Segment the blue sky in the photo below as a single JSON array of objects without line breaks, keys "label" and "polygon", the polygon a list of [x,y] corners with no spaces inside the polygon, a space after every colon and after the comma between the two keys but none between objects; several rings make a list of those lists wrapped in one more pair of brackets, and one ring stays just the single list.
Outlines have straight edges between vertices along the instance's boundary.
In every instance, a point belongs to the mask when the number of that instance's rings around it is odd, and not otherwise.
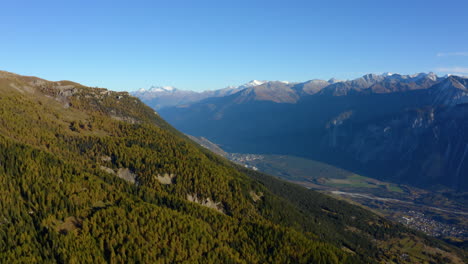
[{"label": "blue sky", "polygon": [[28,1],[17,0],[2,2],[0,20],[0,69],[26,75],[32,75],[51,80],[72,80],[86,85],[129,91],[156,85],[169,85],[184,89],[198,90],[217,89],[232,85],[239,85],[253,79],[270,80],[303,81],[316,78],[327,79],[334,77],[341,79],[355,78],[366,73],[392,72],[409,73],[434,71],[439,74],[454,73],[468,76],[468,1],[410,1],[274,1],[222,1],[178,1],[97,1]]}]

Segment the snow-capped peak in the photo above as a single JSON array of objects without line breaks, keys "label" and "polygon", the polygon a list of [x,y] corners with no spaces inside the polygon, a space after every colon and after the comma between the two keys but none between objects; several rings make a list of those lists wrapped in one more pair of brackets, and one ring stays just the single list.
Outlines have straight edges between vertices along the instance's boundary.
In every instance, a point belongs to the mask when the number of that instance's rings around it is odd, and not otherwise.
[{"label": "snow-capped peak", "polygon": [[429,78],[434,81],[436,81],[438,77],[437,76],[434,72],[429,72],[427,76]]},{"label": "snow-capped peak", "polygon": [[150,92],[172,92],[176,90],[176,88],[171,86],[153,86],[147,91]]},{"label": "snow-capped peak", "polygon": [[253,80],[249,82],[241,86],[249,87],[252,87],[261,85],[267,82],[265,81]]},{"label": "snow-capped peak", "polygon": [[412,79],[418,79],[425,78],[432,79],[430,80],[436,81],[438,77],[437,76],[436,74],[432,72],[426,73],[420,72],[422,73],[418,73],[411,75],[407,75]]},{"label": "snow-capped peak", "polygon": [[389,72],[385,72],[381,75],[384,76],[391,76],[395,74],[390,72]]},{"label": "snow-capped peak", "polygon": [[144,94],[148,96],[153,95],[159,93],[173,93],[179,90],[174,87],[170,86],[151,86],[149,89],[141,88],[135,91],[135,92],[133,93],[142,95]]},{"label": "snow-capped peak", "polygon": [[416,73],[408,76],[411,78],[414,78],[426,76],[428,74],[421,72],[420,73]]}]

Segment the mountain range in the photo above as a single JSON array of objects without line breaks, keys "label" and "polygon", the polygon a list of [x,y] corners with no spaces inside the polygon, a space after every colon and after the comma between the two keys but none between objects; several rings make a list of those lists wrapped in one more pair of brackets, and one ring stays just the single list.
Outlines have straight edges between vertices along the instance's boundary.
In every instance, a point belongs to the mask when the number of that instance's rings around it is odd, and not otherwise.
[{"label": "mountain range", "polygon": [[174,87],[168,86],[153,86],[148,89],[139,89],[131,94],[138,97],[148,105],[157,110],[170,106],[182,105],[198,101],[212,97],[221,97],[230,95],[247,88],[257,86],[266,83],[263,81],[254,80],[241,86],[231,86],[223,89],[211,91],[196,92],[188,90],[180,90]]},{"label": "mountain range", "polygon": [[199,146],[167,123],[149,107],[126,92],[115,92],[100,88],[91,88],[69,81],[52,81],[0,71],[0,262],[47,263],[280,263],[466,263],[465,251],[385,219],[365,209],[237,165]]},{"label": "mountain range", "polygon": [[[427,188],[449,188],[460,191],[468,191],[468,118],[468,79],[460,76],[438,76],[433,73],[420,73],[412,75],[386,74],[368,74],[353,80],[313,80],[301,83],[266,81],[246,87],[238,87],[223,95],[219,94],[190,102],[159,108],[158,113],[166,120],[184,133],[199,137],[204,137],[230,152],[293,155],[320,161],[375,178]],[[159,98],[155,92],[154,98]]]}]

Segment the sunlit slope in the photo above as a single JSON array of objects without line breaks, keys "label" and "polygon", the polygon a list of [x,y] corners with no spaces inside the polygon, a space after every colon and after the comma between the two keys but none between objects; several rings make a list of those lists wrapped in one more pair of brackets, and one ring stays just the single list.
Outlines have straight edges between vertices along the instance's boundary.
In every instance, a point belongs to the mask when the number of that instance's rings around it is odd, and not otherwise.
[{"label": "sunlit slope", "polygon": [[[359,208],[286,183],[279,189],[270,183],[267,176],[250,175],[229,162],[197,146],[172,128],[148,107],[126,93],[117,93],[103,89],[91,88],[67,81],[53,82],[1,72],[0,81],[0,262],[69,262],[221,263],[353,263],[395,261],[410,263],[424,255],[427,260],[463,263],[462,253],[438,241],[427,239]],[[397,247],[400,237],[415,241],[419,248],[438,248],[444,254],[421,253],[422,249],[413,255],[413,249],[400,248],[409,258],[403,259],[400,254],[384,250],[390,246]],[[288,199],[282,192],[305,193],[304,200]],[[382,243],[394,240],[392,244]]]}]

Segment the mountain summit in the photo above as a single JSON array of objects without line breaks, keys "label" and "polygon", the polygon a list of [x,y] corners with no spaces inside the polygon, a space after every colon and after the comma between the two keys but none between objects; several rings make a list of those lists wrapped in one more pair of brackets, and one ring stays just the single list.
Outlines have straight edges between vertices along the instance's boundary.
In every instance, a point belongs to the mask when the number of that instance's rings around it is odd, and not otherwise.
[{"label": "mountain summit", "polygon": [[170,86],[151,86],[149,90],[141,89],[137,91],[142,92],[147,92],[151,93],[162,92],[174,92],[178,90],[174,87]]}]

